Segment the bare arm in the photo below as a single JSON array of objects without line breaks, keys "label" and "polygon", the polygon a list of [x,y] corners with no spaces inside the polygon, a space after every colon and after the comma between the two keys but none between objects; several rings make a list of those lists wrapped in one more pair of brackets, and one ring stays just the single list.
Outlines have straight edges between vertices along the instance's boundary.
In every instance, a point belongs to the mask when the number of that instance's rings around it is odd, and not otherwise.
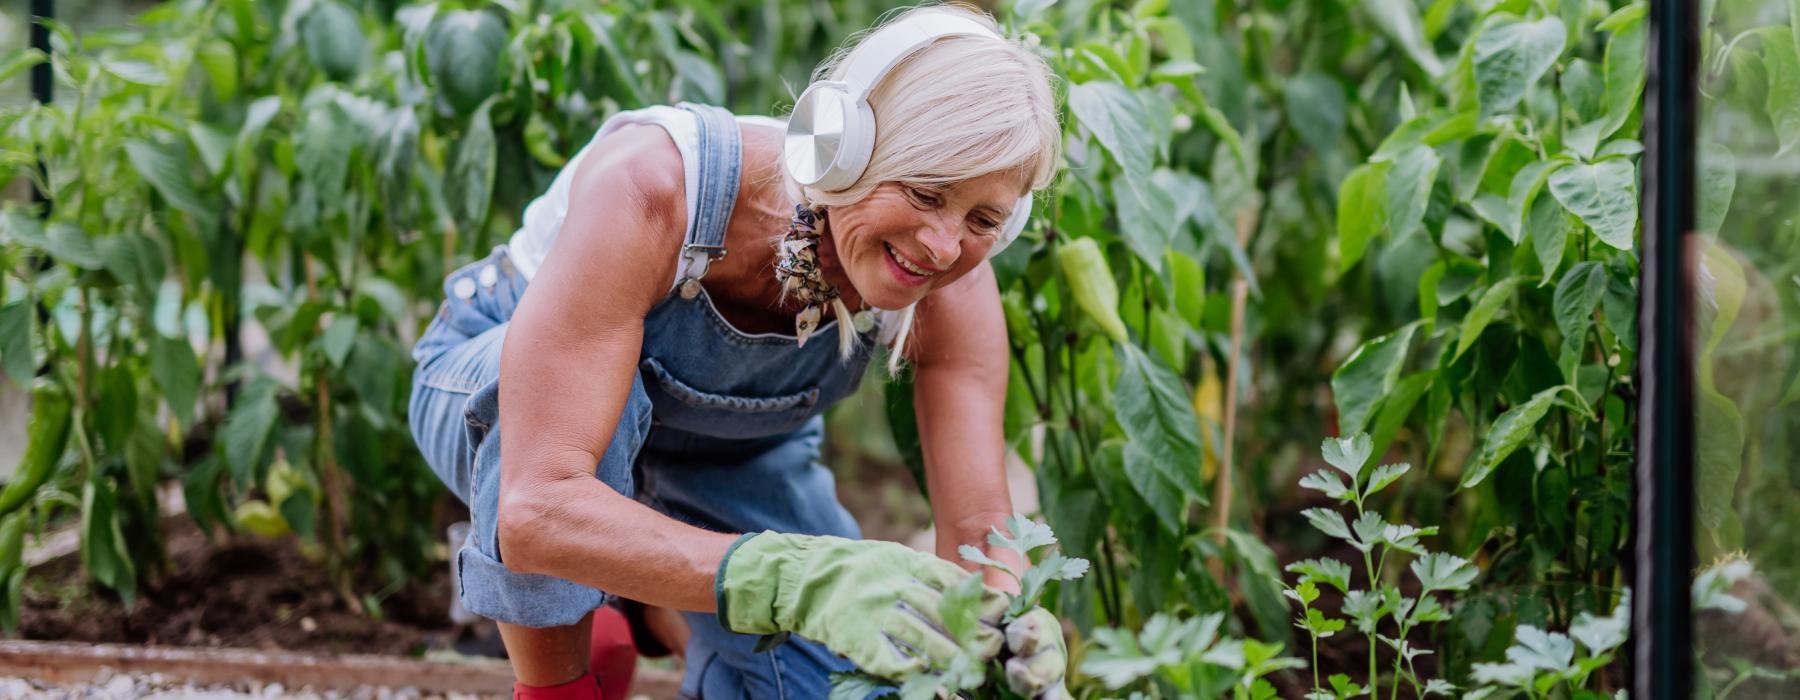
[{"label": "bare arm", "polygon": [[686,219],[680,154],[658,126],[624,128],[580,165],[571,192],[572,207],[550,255],[533,278],[512,319],[503,348],[500,373],[501,467],[498,537],[503,561],[512,570],[557,576],[657,606],[697,611],[714,610],[713,578],[718,562],[736,536],[706,531],[677,522],[621,494],[593,476],[627,402],[638,366],[646,314],[663,296],[673,275]]},{"label": "bare arm", "polygon": [[[917,333],[911,344],[915,373],[914,395],[927,483],[931,495],[939,556],[968,566],[955,551],[966,543],[987,550],[985,537],[991,526],[1002,525],[1013,509],[1004,472],[1003,414],[1009,367],[1008,340],[998,289],[991,266],[984,263],[950,286],[936,291],[918,304]],[[986,579],[990,586],[1016,591],[1017,584],[1003,574],[989,571]],[[989,555],[1013,565],[1020,563],[1009,551],[988,551]]]}]

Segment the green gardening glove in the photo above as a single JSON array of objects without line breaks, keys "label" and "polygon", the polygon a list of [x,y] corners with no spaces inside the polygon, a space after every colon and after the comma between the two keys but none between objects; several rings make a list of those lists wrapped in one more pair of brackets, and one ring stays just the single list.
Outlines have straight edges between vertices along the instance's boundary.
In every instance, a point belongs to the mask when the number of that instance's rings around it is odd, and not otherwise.
[{"label": "green gardening glove", "polygon": [[[955,639],[947,632],[938,612],[942,592],[972,575],[961,568],[935,556],[889,542],[763,532],[743,535],[726,553],[714,578],[719,620],[728,631],[756,634],[795,633],[824,645],[872,675],[890,678],[946,666],[960,650]],[[978,615],[981,622],[976,651],[986,660],[997,656],[1004,639],[997,626],[1008,603],[1002,593],[984,587]]]},{"label": "green gardening glove", "polygon": [[1010,689],[1015,693],[1034,700],[1062,700],[1070,697],[1064,683],[1067,664],[1067,652],[1060,622],[1053,614],[1040,607],[1034,607],[1005,627],[1006,646],[1012,657],[1005,662],[1005,674]]}]

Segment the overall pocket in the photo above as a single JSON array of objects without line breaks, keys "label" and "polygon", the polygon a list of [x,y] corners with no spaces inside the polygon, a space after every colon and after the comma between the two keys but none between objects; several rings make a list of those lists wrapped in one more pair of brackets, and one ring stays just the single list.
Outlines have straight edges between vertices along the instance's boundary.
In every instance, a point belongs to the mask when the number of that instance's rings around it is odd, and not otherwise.
[{"label": "overall pocket", "polygon": [[653,403],[657,422],[689,433],[726,438],[751,438],[783,434],[798,429],[811,417],[819,399],[820,391],[817,386],[807,386],[799,392],[769,396],[751,396],[724,394],[695,387],[677,377],[657,358],[647,357],[640,362],[640,370]]}]

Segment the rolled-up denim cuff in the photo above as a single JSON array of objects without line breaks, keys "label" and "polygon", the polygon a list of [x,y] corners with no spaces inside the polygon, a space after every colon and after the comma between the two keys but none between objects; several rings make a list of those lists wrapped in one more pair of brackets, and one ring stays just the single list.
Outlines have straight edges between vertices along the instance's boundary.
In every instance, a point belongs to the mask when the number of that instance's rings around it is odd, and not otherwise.
[{"label": "rolled-up denim cuff", "polygon": [[579,622],[586,614],[607,602],[608,595],[594,588],[553,576],[509,571],[503,563],[486,555],[474,546],[472,540],[458,551],[458,574],[460,578],[462,604],[469,611],[498,622],[536,628],[570,625]]}]

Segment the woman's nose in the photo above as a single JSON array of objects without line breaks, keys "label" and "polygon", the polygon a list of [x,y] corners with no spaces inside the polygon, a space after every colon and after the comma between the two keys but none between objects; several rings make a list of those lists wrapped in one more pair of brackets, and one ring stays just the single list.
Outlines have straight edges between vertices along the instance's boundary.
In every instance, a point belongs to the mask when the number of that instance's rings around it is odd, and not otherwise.
[{"label": "woman's nose", "polygon": [[960,252],[960,237],[955,230],[939,221],[933,221],[921,229],[917,237],[930,259],[926,262],[941,270],[948,267],[955,262]]}]

